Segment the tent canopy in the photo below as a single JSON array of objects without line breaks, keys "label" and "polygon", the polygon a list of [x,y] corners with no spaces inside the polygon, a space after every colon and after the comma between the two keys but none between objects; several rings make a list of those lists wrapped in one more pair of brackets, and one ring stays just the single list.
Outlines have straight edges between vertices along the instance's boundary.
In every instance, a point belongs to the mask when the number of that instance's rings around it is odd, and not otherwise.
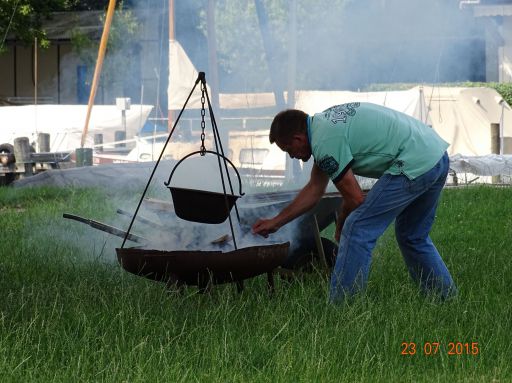
[{"label": "tent canopy", "polygon": [[509,143],[512,139],[512,111],[510,107],[494,89],[481,87],[474,88],[430,87],[424,87],[425,101],[430,115],[433,128],[447,141],[451,144],[448,150],[450,155],[460,154],[474,156],[482,156],[491,154],[491,124],[497,124],[501,126],[504,145],[504,154],[512,154],[512,148]]}]

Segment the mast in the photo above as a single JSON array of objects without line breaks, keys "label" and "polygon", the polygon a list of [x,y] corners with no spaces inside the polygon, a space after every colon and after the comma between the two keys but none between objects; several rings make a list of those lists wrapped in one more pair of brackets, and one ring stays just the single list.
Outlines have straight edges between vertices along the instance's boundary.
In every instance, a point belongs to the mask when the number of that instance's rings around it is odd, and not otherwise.
[{"label": "mast", "polygon": [[94,102],[104,59],[111,25],[114,14],[115,4],[116,6],[116,0],[109,0],[105,22],[103,32],[101,37],[98,55],[97,59],[89,98],[87,111],[85,124],[82,133],[81,144],[81,148],[83,148],[86,140],[91,114],[92,109]]},{"label": "mast", "polygon": [[294,108],[295,104],[296,73],[297,53],[297,7],[296,0],[290,0],[289,5],[289,11],[288,30],[289,36],[288,40],[289,44],[288,55],[288,81],[287,104],[288,108]]},{"label": "mast", "polygon": [[[175,36],[174,9],[174,0],[169,0],[169,52],[170,50],[170,46],[171,42],[175,40]],[[174,117],[173,112],[172,110],[168,108],[168,131],[171,131],[173,124]],[[169,84],[169,87],[173,85]],[[170,73],[170,68],[169,71]]]},{"label": "mast", "polygon": [[208,0],[207,17],[207,36],[209,71],[210,73],[209,78],[209,82],[211,89],[213,108],[217,111],[219,108],[219,91],[218,87],[219,81],[218,82],[217,59],[216,37],[215,26],[215,0]]}]

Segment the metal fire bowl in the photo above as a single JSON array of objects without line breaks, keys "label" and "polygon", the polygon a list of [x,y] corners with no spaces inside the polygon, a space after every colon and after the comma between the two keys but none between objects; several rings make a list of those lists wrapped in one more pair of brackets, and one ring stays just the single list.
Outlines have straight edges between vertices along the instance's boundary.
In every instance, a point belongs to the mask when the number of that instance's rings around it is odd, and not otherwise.
[{"label": "metal fire bowl", "polygon": [[232,282],[238,282],[264,273],[268,273],[283,263],[288,256],[289,242],[271,245],[247,247],[229,252],[211,251],[166,251],[136,248],[116,248],[119,263],[128,272],[154,280],[169,283],[183,283],[189,285],[196,285],[202,289],[210,282],[217,284]]}]

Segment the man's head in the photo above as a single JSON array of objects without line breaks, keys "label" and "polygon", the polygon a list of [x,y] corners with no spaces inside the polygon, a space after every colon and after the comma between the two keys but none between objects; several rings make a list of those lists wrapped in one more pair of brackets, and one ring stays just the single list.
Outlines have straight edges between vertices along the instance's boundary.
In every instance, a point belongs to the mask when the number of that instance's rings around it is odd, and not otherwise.
[{"label": "man's head", "polygon": [[311,149],[309,143],[307,132],[307,114],[302,111],[294,109],[289,109],[280,112],[275,116],[271,125],[269,136],[270,143],[276,143],[280,149],[288,153],[291,158],[296,158],[306,162],[311,156]]}]

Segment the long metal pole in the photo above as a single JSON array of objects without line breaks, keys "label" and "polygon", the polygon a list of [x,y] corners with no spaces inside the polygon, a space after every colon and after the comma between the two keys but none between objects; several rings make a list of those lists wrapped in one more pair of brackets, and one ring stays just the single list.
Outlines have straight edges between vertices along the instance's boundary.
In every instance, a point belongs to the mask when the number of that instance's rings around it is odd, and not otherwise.
[{"label": "long metal pole", "polygon": [[97,60],[90,93],[85,123],[81,139],[81,145],[82,149],[84,146],[88,131],[89,123],[92,109],[94,102],[104,59],[110,29],[114,13],[115,6],[116,4],[116,0],[109,0],[109,3],[104,27],[100,43]]}]

